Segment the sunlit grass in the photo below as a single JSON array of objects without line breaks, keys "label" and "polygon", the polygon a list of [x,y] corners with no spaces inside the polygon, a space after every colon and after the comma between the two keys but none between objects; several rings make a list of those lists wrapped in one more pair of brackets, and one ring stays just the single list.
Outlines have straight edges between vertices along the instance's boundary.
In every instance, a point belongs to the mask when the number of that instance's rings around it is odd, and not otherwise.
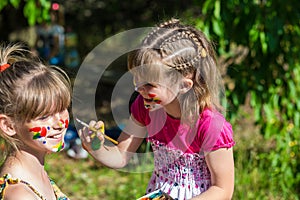
[{"label": "sunlit grass", "polygon": [[119,171],[102,166],[90,157],[84,160],[75,160],[67,157],[65,153],[52,154],[47,157],[46,168],[50,177],[54,180],[63,192],[72,200],[94,200],[103,199],[107,200],[126,199],[136,199],[139,197],[144,195],[151,173],[132,173]]}]

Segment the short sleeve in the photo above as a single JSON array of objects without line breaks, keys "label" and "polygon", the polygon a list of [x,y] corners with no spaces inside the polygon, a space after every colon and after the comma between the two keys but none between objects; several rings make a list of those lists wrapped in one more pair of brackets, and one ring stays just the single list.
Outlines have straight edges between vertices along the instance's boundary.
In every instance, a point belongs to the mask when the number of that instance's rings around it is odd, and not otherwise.
[{"label": "short sleeve", "polygon": [[235,143],[233,137],[233,132],[231,124],[225,120],[224,116],[220,113],[214,111],[214,112],[210,111],[206,111],[200,123],[200,128],[199,132],[200,134],[200,138],[201,150],[207,152],[216,150],[220,148],[229,148],[235,145]]},{"label": "short sleeve", "polygon": [[213,146],[212,150],[216,150],[220,148],[230,148],[235,145],[235,142],[233,138],[233,132],[231,124],[228,122],[226,120],[221,130],[219,138],[214,146]]}]

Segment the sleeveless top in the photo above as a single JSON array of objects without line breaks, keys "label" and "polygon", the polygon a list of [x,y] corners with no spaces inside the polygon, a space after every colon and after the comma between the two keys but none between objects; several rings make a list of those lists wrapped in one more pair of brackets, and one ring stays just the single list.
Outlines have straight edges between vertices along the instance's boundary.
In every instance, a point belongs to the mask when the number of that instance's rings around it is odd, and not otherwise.
[{"label": "sleeveless top", "polygon": [[[16,178],[12,178],[10,174],[5,174],[4,176],[0,178],[0,200],[3,200],[4,198],[4,194],[5,190],[8,185],[21,184],[23,184],[30,188],[41,200],[46,200],[34,187],[27,182]],[[69,198],[64,194],[63,194],[53,180],[49,178],[51,184],[55,195],[57,200],[69,200]]]}]

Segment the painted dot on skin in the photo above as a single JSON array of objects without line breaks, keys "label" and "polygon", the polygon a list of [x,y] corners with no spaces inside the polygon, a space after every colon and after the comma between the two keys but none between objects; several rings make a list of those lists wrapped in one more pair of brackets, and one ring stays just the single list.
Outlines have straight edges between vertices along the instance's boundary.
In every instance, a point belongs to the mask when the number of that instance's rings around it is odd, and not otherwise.
[{"label": "painted dot on skin", "polygon": [[50,127],[48,125],[47,130],[50,130]]}]

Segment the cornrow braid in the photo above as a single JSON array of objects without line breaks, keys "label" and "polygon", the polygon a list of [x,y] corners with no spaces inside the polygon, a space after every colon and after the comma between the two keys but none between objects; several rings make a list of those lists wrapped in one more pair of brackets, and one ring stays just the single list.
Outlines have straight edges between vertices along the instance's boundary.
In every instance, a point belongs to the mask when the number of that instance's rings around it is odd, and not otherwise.
[{"label": "cornrow braid", "polygon": [[[192,68],[197,61],[198,63],[200,59],[207,57],[208,53],[211,52],[203,43],[200,38],[202,38],[198,30],[194,29],[193,27],[184,25],[180,23],[180,20],[176,19],[172,19],[167,21],[160,24],[149,33],[144,39],[142,43],[142,48],[146,48],[155,50],[160,55],[162,60],[165,61],[165,60],[175,56],[184,46],[189,47],[195,46],[194,47],[195,54],[188,59],[174,62],[164,63],[168,66],[180,71]],[[189,44],[176,48],[178,49],[169,50],[169,53],[167,53],[168,49],[172,44],[178,41],[178,45],[184,41],[182,40],[187,40],[193,43],[192,44],[188,43]]]},{"label": "cornrow braid", "polygon": [[174,30],[176,30],[185,26],[181,25],[179,20],[174,18],[160,24],[156,27],[144,38],[143,43],[142,41],[143,46],[149,46],[147,47],[152,48],[163,41],[165,40],[163,39],[168,37],[168,34],[172,34]]},{"label": "cornrow braid", "polygon": [[166,28],[167,26],[167,28],[178,27],[180,26],[180,21],[177,19],[175,19],[173,18],[169,20],[158,25],[158,27],[162,28]]},{"label": "cornrow braid", "polygon": [[196,36],[196,34],[188,30],[178,30],[177,33],[164,40],[161,44],[159,48],[163,57],[165,57],[165,52],[164,47],[168,45],[173,42],[184,39],[187,39],[193,41],[195,48],[197,52],[196,56],[190,60],[184,63],[173,65],[170,66],[172,67],[179,71],[192,67],[194,63],[198,62],[201,58],[205,58],[207,55],[207,53],[203,46],[201,42]]},{"label": "cornrow braid", "polygon": [[[178,19],[172,19],[158,25],[145,37],[141,44],[141,47],[128,55],[128,68],[133,72],[136,77],[149,80],[150,72],[153,76],[157,76],[154,80],[159,81],[168,81],[174,87],[178,87],[173,84],[178,83],[181,77],[185,77],[191,79],[193,82],[192,90],[178,96],[183,112],[183,119],[189,119],[206,108],[215,108],[221,111],[223,108],[220,102],[224,90],[219,72],[218,71],[214,48],[212,43],[208,39],[203,32],[191,26],[183,24]],[[165,71],[162,80],[155,74],[161,74],[160,70]],[[140,70],[131,70],[135,67],[142,67]],[[149,67],[149,75],[147,69],[146,71],[143,66]],[[164,79],[168,76],[168,80]]]}]

